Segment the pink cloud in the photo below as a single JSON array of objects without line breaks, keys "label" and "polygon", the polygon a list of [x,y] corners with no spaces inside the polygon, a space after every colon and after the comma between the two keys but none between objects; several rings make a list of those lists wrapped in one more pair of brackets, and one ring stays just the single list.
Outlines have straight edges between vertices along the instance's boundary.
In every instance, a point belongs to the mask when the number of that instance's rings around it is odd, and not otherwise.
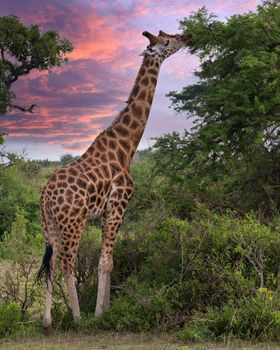
[{"label": "pink cloud", "polygon": [[[14,14],[21,17],[25,24],[38,23],[44,31],[52,29],[59,31],[62,37],[66,37],[73,43],[75,50],[69,56],[70,62],[56,69],[51,73],[34,71],[27,77],[21,79],[14,85],[18,103],[26,106],[35,103],[41,106],[31,115],[15,112],[1,118],[1,130],[8,132],[13,142],[22,141],[46,144],[60,144],[66,150],[84,150],[98,133],[112,121],[114,117],[122,108],[132,86],[141,62],[139,54],[147,44],[147,39],[142,36],[142,31],[147,30],[156,32],[160,29],[173,33],[178,32],[179,20],[206,4],[211,11],[221,14],[246,11],[257,6],[261,1],[252,0],[242,1],[227,1],[179,0],[175,2],[170,0],[138,1],[129,2],[121,0],[100,2],[84,0],[31,0],[25,1],[19,0],[7,1],[0,2],[0,15]],[[197,58],[182,53],[164,63],[162,74],[164,78],[157,88],[159,94],[164,95],[170,91],[181,88],[192,75],[198,64]],[[157,109],[162,101],[154,101],[153,111]],[[161,134],[161,126],[157,125],[156,133]],[[172,110],[168,109],[170,121],[173,114]]]}]

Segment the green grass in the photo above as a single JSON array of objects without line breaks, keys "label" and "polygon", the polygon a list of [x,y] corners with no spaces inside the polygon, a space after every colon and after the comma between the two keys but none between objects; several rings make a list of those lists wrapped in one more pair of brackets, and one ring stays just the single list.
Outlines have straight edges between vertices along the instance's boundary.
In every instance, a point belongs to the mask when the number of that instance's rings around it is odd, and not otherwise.
[{"label": "green grass", "polygon": [[180,347],[178,343],[170,341],[166,336],[161,336],[160,339],[156,336],[127,334],[109,333],[100,333],[93,335],[76,334],[71,332],[66,334],[56,334],[50,337],[44,337],[44,336],[32,338],[18,337],[11,340],[5,340],[0,343],[0,350],[31,350],[35,349],[46,350],[74,350],[78,349],[84,350],[107,349],[118,350],[122,349],[127,350],[145,350],[152,349],[156,350],[169,349],[179,349]]},{"label": "green grass", "polygon": [[258,344],[254,345],[246,343],[234,343],[226,345],[221,343],[219,344],[212,343],[202,344],[182,344],[172,339],[172,337],[166,334],[162,335],[136,334],[123,334],[104,332],[93,335],[86,335],[78,333],[69,332],[67,333],[57,333],[50,337],[38,336],[32,337],[14,337],[0,341],[0,350],[33,350],[37,349],[42,350],[95,350],[99,349],[116,350],[171,350],[175,349],[182,350],[261,350],[273,350],[280,349],[280,344]]}]

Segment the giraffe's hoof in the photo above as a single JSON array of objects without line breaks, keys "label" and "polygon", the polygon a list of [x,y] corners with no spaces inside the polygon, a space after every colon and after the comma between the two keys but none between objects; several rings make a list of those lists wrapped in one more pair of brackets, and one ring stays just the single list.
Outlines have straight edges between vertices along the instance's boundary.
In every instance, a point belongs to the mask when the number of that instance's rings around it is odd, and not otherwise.
[{"label": "giraffe's hoof", "polygon": [[45,336],[51,336],[52,332],[52,326],[50,325],[48,326],[44,326],[43,328],[43,332]]}]

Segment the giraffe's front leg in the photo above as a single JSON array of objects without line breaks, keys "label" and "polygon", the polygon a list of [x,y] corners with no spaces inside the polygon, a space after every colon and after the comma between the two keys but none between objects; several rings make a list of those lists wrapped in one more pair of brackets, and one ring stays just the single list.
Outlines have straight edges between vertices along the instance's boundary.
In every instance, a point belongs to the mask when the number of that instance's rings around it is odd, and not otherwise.
[{"label": "giraffe's front leg", "polygon": [[97,317],[109,309],[110,299],[110,294],[111,274],[113,267],[113,249],[115,242],[117,233],[123,218],[128,200],[133,190],[116,189],[110,197],[105,215],[102,219],[102,246],[98,269],[98,290],[95,314]]},{"label": "giraffe's front leg", "polygon": [[97,300],[96,304],[95,315],[98,316],[105,312],[109,309],[110,298],[110,294],[111,274],[113,267],[113,249],[118,229],[121,223],[121,219],[113,218],[108,218],[106,226],[104,229],[105,232],[102,235],[102,246],[98,269],[98,289]]}]

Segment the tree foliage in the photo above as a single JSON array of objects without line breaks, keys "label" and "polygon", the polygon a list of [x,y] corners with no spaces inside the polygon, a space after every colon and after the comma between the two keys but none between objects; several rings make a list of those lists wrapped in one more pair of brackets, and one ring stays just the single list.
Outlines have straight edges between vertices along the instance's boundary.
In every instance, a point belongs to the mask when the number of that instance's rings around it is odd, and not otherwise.
[{"label": "tree foliage", "polygon": [[181,27],[185,33],[193,33],[194,39],[189,48],[191,53],[198,55],[201,61],[200,68],[195,74],[197,78],[196,82],[185,87],[181,92],[170,92],[172,104],[176,111],[181,113],[195,122],[192,130],[183,134],[164,135],[158,139],[155,145],[156,151],[156,166],[159,172],[163,172],[167,178],[181,184],[176,186],[181,194],[183,189],[211,206],[218,208],[232,208],[243,213],[252,209],[261,211],[265,215],[273,215],[280,209],[279,187],[280,183],[280,54],[280,10],[279,1],[265,1],[256,11],[230,17],[225,23],[220,21],[204,7],[181,22]]},{"label": "tree foliage", "polygon": [[184,31],[193,33],[194,41],[190,49],[191,53],[198,55],[201,61],[200,70],[196,72],[197,82],[184,88],[181,92],[174,92],[170,94],[175,110],[186,112],[188,117],[194,117],[196,125],[199,130],[202,141],[207,142],[208,151],[219,157],[222,155],[252,152],[257,149],[269,152],[279,145],[280,97],[280,73],[279,69],[280,61],[280,10],[279,1],[266,1],[263,5],[258,7],[257,11],[233,16],[225,23],[217,20],[216,16],[210,13],[204,7],[181,22],[181,27]]},{"label": "tree foliage", "polygon": [[68,163],[72,162],[78,159],[78,156],[74,156],[74,155],[70,153],[67,153],[63,154],[60,158],[60,162],[64,165]]},{"label": "tree foliage", "polygon": [[55,67],[60,65],[67,60],[66,55],[73,50],[72,44],[66,39],[62,39],[56,31],[49,31],[42,33],[38,25],[32,25],[28,27],[21,23],[20,19],[15,16],[5,16],[0,18],[0,108],[0,114],[4,114],[12,108],[16,108],[22,111],[33,112],[34,105],[27,108],[16,105],[12,102],[16,97],[11,88],[12,84],[21,77],[29,74],[33,69],[42,70],[50,70]]}]

